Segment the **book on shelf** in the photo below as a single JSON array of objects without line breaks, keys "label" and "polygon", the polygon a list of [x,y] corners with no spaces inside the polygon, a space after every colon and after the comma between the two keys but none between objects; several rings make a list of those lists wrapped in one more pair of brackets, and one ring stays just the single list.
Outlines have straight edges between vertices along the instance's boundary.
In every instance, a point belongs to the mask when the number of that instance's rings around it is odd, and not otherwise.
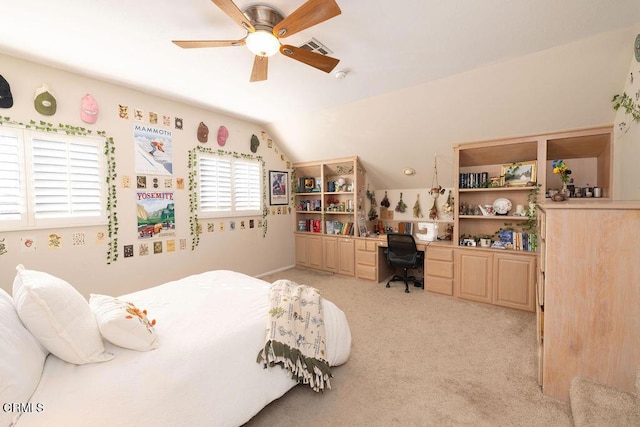
[{"label": "book on shelf", "polygon": [[334,221],[332,221],[328,220],[329,221],[326,221],[325,225],[326,231],[325,229],[326,234],[334,234]]},{"label": "book on shelf", "polygon": [[459,173],[459,188],[481,188],[486,187],[489,180],[488,172],[473,172],[469,173]]},{"label": "book on shelf", "polygon": [[528,252],[536,251],[530,234],[525,232],[520,232],[504,230],[501,230],[499,234],[499,241],[504,248],[522,251],[530,251]]},{"label": "book on shelf", "polygon": [[301,232],[308,232],[321,233],[321,226],[322,222],[318,219],[308,219],[304,220],[298,220],[297,230]]}]

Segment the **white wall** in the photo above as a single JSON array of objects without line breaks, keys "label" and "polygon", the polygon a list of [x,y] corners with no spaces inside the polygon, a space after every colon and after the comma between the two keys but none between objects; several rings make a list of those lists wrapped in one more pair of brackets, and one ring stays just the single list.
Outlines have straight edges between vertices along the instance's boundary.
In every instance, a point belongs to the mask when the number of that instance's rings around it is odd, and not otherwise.
[{"label": "white wall", "polygon": [[[626,114],[623,109],[619,109],[615,116],[614,143],[614,198],[624,200],[640,200],[640,169],[637,165],[640,161],[640,123],[632,120],[631,115]],[[635,58],[633,50],[634,40],[629,38],[629,49],[630,63],[623,91],[634,99],[636,104],[640,104],[640,63]],[[640,33],[640,26],[638,30],[634,34]]]},{"label": "white wall", "polygon": [[[10,292],[17,264],[23,264],[30,269],[45,271],[69,281],[85,295],[91,292],[118,295],[169,281],[191,274],[213,269],[230,269],[256,276],[294,264],[293,216],[286,207],[278,214],[267,216],[267,235],[263,238],[263,228],[249,229],[248,220],[262,220],[261,216],[236,218],[237,229],[229,231],[229,218],[202,222],[204,232],[195,251],[191,251],[188,190],[174,189],[176,201],[176,252],[167,253],[165,241],[163,253],[139,256],[136,218],[133,123],[149,123],[148,112],[171,116],[183,118],[183,130],[172,129],[174,156],[174,179],[181,176],[188,184],[187,152],[198,144],[251,155],[250,140],[252,133],[263,138],[256,154],[264,158],[267,170],[288,170],[289,160],[274,140],[270,149],[267,143],[268,135],[257,125],[123,87],[7,56],[0,56],[0,72],[10,83],[15,105],[9,109],[0,109],[0,115],[23,123],[32,120],[67,124],[105,132],[115,140],[118,181],[119,259],[110,265],[106,263],[107,242],[96,242],[96,235],[107,227],[77,227],[28,231],[0,232],[0,240],[6,251],[0,258],[0,287]],[[41,116],[33,107],[34,92],[43,83],[47,83],[56,96],[58,107],[54,116]],[[80,99],[89,92],[97,99],[100,108],[99,119],[95,125],[87,125],[79,119]],[[206,123],[211,132],[208,144],[200,144],[196,137],[199,121]],[[217,147],[216,134],[219,125],[227,126],[230,134],[225,147]],[[63,246],[58,249],[48,249],[47,236],[53,232],[62,236]],[[24,251],[20,241],[26,237],[36,237],[36,251]],[[78,232],[85,233],[86,244],[73,246],[71,236]],[[141,109],[145,114],[144,122],[133,121],[133,108]],[[134,257],[123,258],[123,245],[134,245]],[[119,105],[128,105],[129,120],[119,118]],[[130,188],[123,188],[121,178],[130,176],[134,185]],[[187,249],[179,250],[179,239],[187,239]],[[215,223],[215,232],[208,232],[208,222]],[[240,229],[240,220],[246,220],[246,229]],[[219,231],[219,222],[225,222],[225,231]],[[149,64],[149,73],[153,73],[154,64]]]},{"label": "white wall", "polygon": [[[440,184],[449,187],[454,186],[452,144],[473,141],[543,133],[609,124],[613,123],[614,113],[608,100],[622,89],[636,32],[632,27],[599,35],[532,54],[489,65],[413,87],[353,102],[268,125],[270,132],[278,137],[283,146],[290,146],[295,161],[358,154],[375,189],[429,188],[434,156],[438,158]],[[405,167],[414,167],[417,172],[415,176],[405,177],[402,172]]]}]

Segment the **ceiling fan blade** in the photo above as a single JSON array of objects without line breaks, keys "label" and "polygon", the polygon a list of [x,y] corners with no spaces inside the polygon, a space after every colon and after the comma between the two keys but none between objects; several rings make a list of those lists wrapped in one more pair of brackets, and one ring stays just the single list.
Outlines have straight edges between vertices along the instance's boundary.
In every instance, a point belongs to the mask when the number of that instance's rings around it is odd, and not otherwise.
[{"label": "ceiling fan blade", "polygon": [[254,32],[255,29],[249,20],[235,4],[232,0],[212,0],[212,2],[218,6],[221,10],[227,14],[230,18],[244,29],[250,32]]},{"label": "ceiling fan blade", "polygon": [[264,56],[256,55],[254,61],[250,79],[250,82],[262,81],[267,80],[268,70],[268,57]]},{"label": "ceiling fan blade", "polygon": [[282,45],[280,48],[280,52],[284,55],[296,60],[304,63],[327,73],[331,72],[339,62],[341,60],[290,45]]},{"label": "ceiling fan blade", "polygon": [[273,28],[273,34],[281,38],[289,36],[312,26],[341,14],[341,11],[335,0],[309,0],[285,18]]},{"label": "ceiling fan blade", "polygon": [[245,44],[245,39],[241,39],[239,40],[175,40],[171,42],[182,48],[201,48],[216,47],[237,46],[241,46]]}]

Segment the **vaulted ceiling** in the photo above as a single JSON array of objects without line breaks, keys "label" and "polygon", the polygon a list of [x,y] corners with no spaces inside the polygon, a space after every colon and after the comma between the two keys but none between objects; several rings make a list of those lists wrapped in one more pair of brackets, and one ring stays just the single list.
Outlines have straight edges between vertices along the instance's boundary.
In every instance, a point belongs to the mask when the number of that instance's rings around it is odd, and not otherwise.
[{"label": "vaulted ceiling", "polygon": [[[160,1],[10,0],[3,2],[0,52],[142,90],[261,124],[294,161],[360,155],[376,188],[418,188],[430,186],[434,158],[444,172],[443,185],[452,185],[452,144],[458,142],[611,123],[614,117],[609,102],[611,95],[622,90],[633,54],[633,42],[640,23],[640,3],[636,0],[475,0],[376,2],[337,0],[342,14],[282,40],[296,47],[314,39],[325,45],[341,63],[328,74],[279,54],[270,58],[268,80],[249,83],[253,56],[244,46],[182,50],[170,40],[205,39],[241,39],[246,33],[210,0]],[[305,3],[301,0],[275,0],[268,2],[286,16]],[[403,167],[413,167],[419,172],[413,177],[402,176]],[[256,2],[235,0],[240,10]],[[336,79],[334,71],[346,71],[346,78]]]}]

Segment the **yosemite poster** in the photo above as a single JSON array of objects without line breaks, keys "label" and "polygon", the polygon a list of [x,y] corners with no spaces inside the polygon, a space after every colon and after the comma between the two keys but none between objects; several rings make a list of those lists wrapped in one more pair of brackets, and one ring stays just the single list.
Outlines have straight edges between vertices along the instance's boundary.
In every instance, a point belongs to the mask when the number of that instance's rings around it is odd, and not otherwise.
[{"label": "yosemite poster", "polygon": [[175,222],[174,193],[170,192],[136,191],[137,214],[138,236],[139,239],[148,239],[158,237],[175,236]]}]

